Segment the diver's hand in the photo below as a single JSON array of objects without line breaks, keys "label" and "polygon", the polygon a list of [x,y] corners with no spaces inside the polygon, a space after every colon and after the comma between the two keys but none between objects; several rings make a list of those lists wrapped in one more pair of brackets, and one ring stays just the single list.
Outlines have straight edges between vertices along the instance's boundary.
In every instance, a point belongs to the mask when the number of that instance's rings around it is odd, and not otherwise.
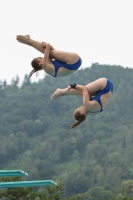
[{"label": "diver's hand", "polygon": [[42,42],[41,45],[43,48],[46,48],[47,43],[46,42]]}]

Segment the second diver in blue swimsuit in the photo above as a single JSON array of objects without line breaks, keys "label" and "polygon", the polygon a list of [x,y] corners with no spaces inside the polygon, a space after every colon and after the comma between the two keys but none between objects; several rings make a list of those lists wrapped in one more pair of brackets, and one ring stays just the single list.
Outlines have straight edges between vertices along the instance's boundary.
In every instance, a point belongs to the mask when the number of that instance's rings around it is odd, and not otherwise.
[{"label": "second diver in blue swimsuit", "polygon": [[83,105],[77,108],[74,112],[74,116],[77,121],[77,122],[69,126],[69,128],[74,128],[84,121],[86,118],[88,114],[96,114],[100,113],[105,109],[109,102],[112,96],[113,90],[113,85],[112,81],[106,78],[100,78],[96,80],[86,85],[86,86],[74,84],[69,84],[71,85],[64,89],[62,89],[58,88],[53,94],[51,97],[51,100],[54,100],[59,97],[66,95],[81,95],[83,98]]}]

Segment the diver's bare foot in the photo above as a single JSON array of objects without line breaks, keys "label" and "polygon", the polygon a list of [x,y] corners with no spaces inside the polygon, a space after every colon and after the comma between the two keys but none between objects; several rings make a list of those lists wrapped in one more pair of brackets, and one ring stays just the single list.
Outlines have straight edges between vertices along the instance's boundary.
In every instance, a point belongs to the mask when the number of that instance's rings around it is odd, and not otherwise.
[{"label": "diver's bare foot", "polygon": [[17,41],[24,44],[32,46],[30,43],[30,36],[28,35],[22,36],[24,35],[17,35],[16,38]]},{"label": "diver's bare foot", "polygon": [[52,100],[54,100],[63,94],[61,94],[61,89],[59,88],[52,94],[51,99]]}]

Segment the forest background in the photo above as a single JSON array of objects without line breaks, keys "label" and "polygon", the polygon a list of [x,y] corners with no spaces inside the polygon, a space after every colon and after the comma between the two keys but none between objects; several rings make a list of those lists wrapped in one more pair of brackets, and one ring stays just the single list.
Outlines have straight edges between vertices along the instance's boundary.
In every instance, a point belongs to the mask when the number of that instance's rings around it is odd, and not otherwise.
[{"label": "forest background", "polygon": [[[25,75],[23,82],[20,87],[19,77],[13,78],[11,84],[7,84],[6,80],[0,83],[0,169],[21,169],[27,172],[30,176],[25,180],[40,180],[38,179],[52,180],[56,182],[62,182],[64,185],[64,196],[68,197],[79,194],[86,196],[87,200],[96,199],[100,195],[108,200],[114,195],[120,196],[126,192],[132,196],[133,194],[133,116],[133,69],[120,66],[101,65],[95,62],[90,68],[80,69],[71,76],[60,78],[54,78],[48,75],[38,82],[30,83],[27,75]],[[114,85],[114,90],[112,99],[106,109],[101,113],[97,115],[91,115],[87,117],[86,121],[74,129],[68,131],[67,125],[74,123],[73,112],[78,106],[82,105],[82,97],[78,96],[64,96],[54,101],[50,101],[50,97],[57,87],[63,88],[67,87],[70,83],[75,83],[84,85],[101,77],[105,77],[111,79]]]}]

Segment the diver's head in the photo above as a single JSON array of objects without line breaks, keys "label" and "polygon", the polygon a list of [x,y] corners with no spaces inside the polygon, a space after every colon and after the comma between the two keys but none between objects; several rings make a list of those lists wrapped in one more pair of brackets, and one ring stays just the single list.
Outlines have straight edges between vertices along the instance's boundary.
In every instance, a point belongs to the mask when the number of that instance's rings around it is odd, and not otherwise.
[{"label": "diver's head", "polygon": [[78,107],[74,112],[74,116],[77,121],[77,122],[69,126],[70,130],[72,128],[74,128],[80,124],[86,119],[87,113],[88,112],[85,106],[80,106],[82,107]]},{"label": "diver's head", "polygon": [[38,58],[34,58],[31,62],[31,66],[32,64],[33,69],[30,73],[29,78],[31,77],[34,72],[44,69],[42,67],[42,57],[36,57]]}]

